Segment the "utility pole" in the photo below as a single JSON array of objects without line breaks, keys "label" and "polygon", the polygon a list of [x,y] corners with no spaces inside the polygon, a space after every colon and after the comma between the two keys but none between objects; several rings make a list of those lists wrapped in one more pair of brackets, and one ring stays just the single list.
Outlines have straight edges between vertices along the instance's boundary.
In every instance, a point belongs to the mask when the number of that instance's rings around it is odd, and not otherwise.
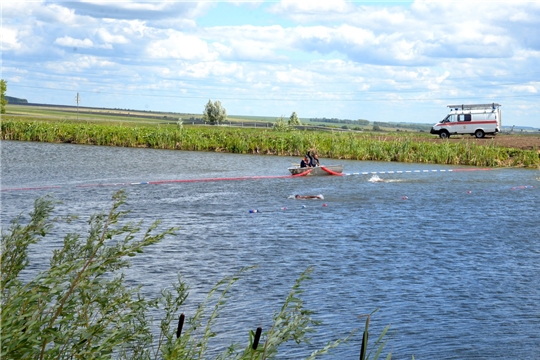
[{"label": "utility pole", "polygon": [[77,112],[77,122],[79,119],[79,107],[80,97],[78,92],[76,95]]}]

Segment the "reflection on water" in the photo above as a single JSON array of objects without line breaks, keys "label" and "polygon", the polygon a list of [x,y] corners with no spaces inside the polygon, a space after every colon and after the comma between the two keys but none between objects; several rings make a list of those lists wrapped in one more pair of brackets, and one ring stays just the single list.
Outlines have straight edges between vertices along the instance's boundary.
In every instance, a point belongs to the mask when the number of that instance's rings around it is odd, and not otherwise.
[{"label": "reflection on water", "polygon": [[[2,191],[2,228],[17,214],[29,211],[36,197],[51,193],[64,202],[56,209],[59,214],[75,213],[87,218],[93,212],[108,210],[112,193],[121,188],[126,188],[131,220],[144,219],[147,225],[156,219],[163,219],[163,227],[180,226],[177,236],[168,238],[135,259],[132,269],[127,275],[130,280],[143,285],[145,294],[156,294],[182,274],[191,288],[186,314],[193,313],[195,306],[218,280],[245,266],[258,265],[237,284],[218,323],[215,347],[221,349],[232,341],[247,342],[247,331],[260,326],[268,328],[274,311],[278,309],[298,275],[310,265],[315,265],[313,279],[305,284],[305,303],[324,324],[312,341],[317,348],[363,324],[358,315],[380,309],[372,318],[372,339],[390,322],[395,332],[386,348],[398,359],[427,359],[514,358],[527,359],[540,358],[540,216],[538,210],[540,199],[539,172],[534,170],[502,169],[488,171],[430,172],[454,168],[434,165],[327,160],[327,163],[343,163],[347,173],[366,172],[371,174],[339,177],[281,178],[117,186],[111,184],[183,179],[287,175],[287,167],[298,159],[279,157],[12,142],[2,142],[2,189],[54,186],[58,189]],[[60,239],[43,243],[31,250],[34,268],[47,264],[51,250],[61,245]],[[353,340],[332,352],[340,359],[358,358],[361,338],[358,334]],[[279,358],[304,358],[312,349],[290,347]],[[290,194],[323,194],[324,200],[289,200]],[[429,169],[427,173],[370,173]],[[89,184],[112,185],[82,187]],[[57,229],[59,234],[69,230]]]}]

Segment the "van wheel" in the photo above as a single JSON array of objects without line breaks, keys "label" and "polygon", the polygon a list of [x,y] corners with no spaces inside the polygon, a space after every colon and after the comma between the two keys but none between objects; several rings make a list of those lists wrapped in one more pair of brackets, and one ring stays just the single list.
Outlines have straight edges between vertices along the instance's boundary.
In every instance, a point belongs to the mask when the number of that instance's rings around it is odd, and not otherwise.
[{"label": "van wheel", "polygon": [[441,139],[446,139],[450,137],[450,135],[448,131],[444,130],[442,131],[441,131],[439,135]]},{"label": "van wheel", "polygon": [[475,137],[478,138],[483,138],[484,136],[485,135],[483,130],[479,129],[475,131]]}]

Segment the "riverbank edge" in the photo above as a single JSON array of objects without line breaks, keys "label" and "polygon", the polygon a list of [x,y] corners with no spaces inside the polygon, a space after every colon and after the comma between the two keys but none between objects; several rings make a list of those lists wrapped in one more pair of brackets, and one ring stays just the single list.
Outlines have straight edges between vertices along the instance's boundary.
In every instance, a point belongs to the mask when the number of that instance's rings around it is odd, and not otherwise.
[{"label": "riverbank edge", "polygon": [[310,150],[317,153],[323,158],[369,161],[376,161],[494,167],[540,168],[540,158],[536,150],[525,150],[487,145],[479,145],[465,141],[455,142],[442,141],[437,142],[421,141],[409,134],[397,135],[345,132],[297,131],[276,131],[269,129],[255,129],[220,127],[192,127],[172,125],[98,124],[70,121],[59,121],[8,119],[2,119],[0,138],[4,140],[29,141],[107,146],[132,147],[175,150],[225,152],[231,153],[288,156],[300,157]]}]

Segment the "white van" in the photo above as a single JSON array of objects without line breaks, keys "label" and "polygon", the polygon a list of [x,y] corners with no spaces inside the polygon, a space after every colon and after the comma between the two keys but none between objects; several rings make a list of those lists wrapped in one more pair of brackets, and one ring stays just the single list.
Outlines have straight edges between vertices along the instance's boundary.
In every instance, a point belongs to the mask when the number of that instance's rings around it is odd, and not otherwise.
[{"label": "white van", "polygon": [[442,138],[448,138],[454,134],[468,134],[476,136],[478,138],[482,138],[487,134],[494,135],[501,130],[501,113],[500,104],[493,103],[491,104],[448,105],[450,112],[443,120],[433,126],[430,133],[439,135]]}]

